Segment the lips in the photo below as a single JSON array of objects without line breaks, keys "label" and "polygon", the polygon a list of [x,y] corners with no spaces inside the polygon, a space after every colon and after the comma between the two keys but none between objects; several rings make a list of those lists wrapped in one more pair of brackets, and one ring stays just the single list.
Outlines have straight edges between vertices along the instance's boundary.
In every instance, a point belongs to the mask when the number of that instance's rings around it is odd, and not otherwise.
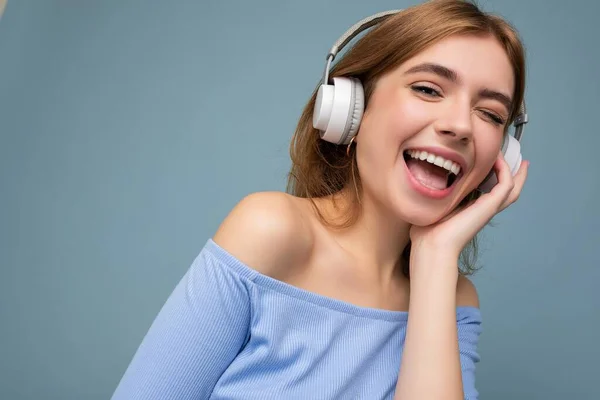
[{"label": "lips", "polygon": [[459,154],[442,149],[432,148],[411,148],[403,152],[405,168],[412,188],[419,193],[424,196],[435,199],[441,199],[450,195],[462,177],[466,168],[466,160]]}]

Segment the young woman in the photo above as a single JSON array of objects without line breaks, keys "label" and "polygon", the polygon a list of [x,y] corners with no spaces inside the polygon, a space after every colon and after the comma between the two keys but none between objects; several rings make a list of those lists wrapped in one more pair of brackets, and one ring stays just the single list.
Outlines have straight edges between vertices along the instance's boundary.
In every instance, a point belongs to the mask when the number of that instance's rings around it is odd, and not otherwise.
[{"label": "young woman", "polygon": [[[476,234],[497,214],[516,200],[526,179],[528,162],[505,162],[508,127],[519,115],[524,93],[525,71],[523,48],[515,31],[502,19],[484,13],[468,1],[438,0],[372,19],[373,28],[349,50],[330,71],[328,62],[324,83],[340,85],[335,94],[340,100],[344,82],[351,102],[348,116],[335,123],[325,115],[331,111],[326,87],[314,92],[301,117],[293,139],[289,193],[255,193],[241,200],[200,253],[155,320],[118,387],[112,399],[419,399],[477,399],[474,371],[481,320],[476,289],[464,275],[470,267],[459,268],[460,253],[468,250]],[[481,188],[492,170],[498,181],[490,192]]]}]

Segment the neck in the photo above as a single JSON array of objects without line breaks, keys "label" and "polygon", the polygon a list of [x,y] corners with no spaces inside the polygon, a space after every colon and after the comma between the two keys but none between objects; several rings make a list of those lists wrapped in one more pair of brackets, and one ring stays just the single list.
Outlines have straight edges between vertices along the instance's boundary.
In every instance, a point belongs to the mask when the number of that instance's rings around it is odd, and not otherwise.
[{"label": "neck", "polygon": [[[357,220],[351,226],[335,232],[336,239],[357,261],[360,266],[376,274],[379,282],[389,282],[401,274],[401,255],[409,240],[409,234],[410,224],[400,220],[390,212],[365,195],[361,198],[360,213]],[[334,208],[331,204],[328,208],[333,216],[339,218],[351,206],[350,202],[357,202],[356,196],[346,190],[335,197],[335,202],[341,206]]]}]

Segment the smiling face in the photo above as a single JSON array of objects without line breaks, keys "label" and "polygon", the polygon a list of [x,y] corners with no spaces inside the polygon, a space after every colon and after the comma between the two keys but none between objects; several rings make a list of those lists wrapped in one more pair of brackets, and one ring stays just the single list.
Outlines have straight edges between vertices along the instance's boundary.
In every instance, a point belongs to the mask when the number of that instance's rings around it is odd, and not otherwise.
[{"label": "smiling face", "polygon": [[514,87],[514,75],[508,55],[495,38],[478,36],[452,36],[434,44],[407,61],[378,81],[370,98],[357,137],[357,158],[364,195],[387,209],[398,218],[415,225],[427,225],[437,222],[458,205],[460,201],[480,184],[490,171],[500,151]]}]

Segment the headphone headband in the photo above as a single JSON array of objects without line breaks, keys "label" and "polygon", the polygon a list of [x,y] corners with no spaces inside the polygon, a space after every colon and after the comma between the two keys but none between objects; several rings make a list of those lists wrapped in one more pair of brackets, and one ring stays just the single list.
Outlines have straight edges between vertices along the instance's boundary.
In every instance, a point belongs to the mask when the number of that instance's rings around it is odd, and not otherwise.
[{"label": "headphone headband", "polygon": [[322,84],[327,86],[329,78],[329,74],[331,63],[340,50],[341,50],[354,38],[363,31],[377,24],[388,17],[403,10],[391,10],[374,14],[359,21],[347,30],[333,45],[326,57],[327,61]]},{"label": "headphone headband", "polygon": [[519,142],[523,132],[524,126],[528,121],[528,116],[526,112],[526,106],[524,98],[519,109],[519,114],[515,118],[513,124],[515,127],[515,131],[514,136]]}]

